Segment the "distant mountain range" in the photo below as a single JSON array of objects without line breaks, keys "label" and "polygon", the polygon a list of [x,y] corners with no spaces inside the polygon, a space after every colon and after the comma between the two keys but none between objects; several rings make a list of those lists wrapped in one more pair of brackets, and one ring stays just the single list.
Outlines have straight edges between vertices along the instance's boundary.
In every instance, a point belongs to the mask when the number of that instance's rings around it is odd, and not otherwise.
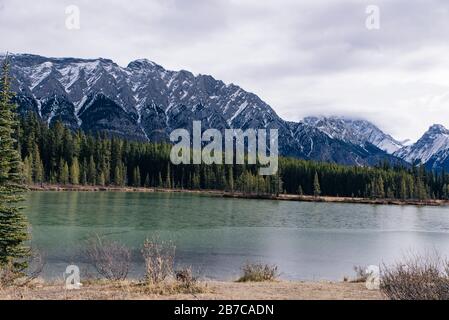
[{"label": "distant mountain range", "polygon": [[80,128],[88,132],[105,131],[112,135],[140,141],[168,141],[169,133],[176,128],[190,129],[194,120],[201,120],[204,128],[214,128],[223,130],[227,128],[244,129],[279,129],[279,150],[281,155],[351,165],[373,165],[385,160],[395,164],[421,163],[432,169],[449,169],[449,132],[442,125],[435,125],[415,144],[406,146],[367,121],[336,117],[309,117],[300,122],[291,122],[281,119],[271,107],[257,96],[233,84],[226,84],[208,75],[194,75],[188,71],[170,71],[155,63],[145,59],[133,61],[124,69],[109,59],[50,58],[26,54],[10,55],[13,89],[17,94],[15,98],[21,113],[34,112],[50,124],[59,120],[72,129]]}]

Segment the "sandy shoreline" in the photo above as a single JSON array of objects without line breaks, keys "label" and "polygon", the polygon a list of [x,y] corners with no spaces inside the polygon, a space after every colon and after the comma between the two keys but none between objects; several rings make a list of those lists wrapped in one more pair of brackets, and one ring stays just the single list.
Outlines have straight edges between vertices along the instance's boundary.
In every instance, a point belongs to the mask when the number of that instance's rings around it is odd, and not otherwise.
[{"label": "sandy shoreline", "polygon": [[380,300],[384,299],[379,291],[368,290],[363,283],[331,282],[289,282],[285,281],[273,282],[251,283],[217,282],[213,281],[201,283],[204,288],[204,293],[196,294],[179,294],[167,295],[147,294],[136,288],[136,284],[130,282],[118,283],[110,283],[84,284],[80,290],[65,290],[62,283],[50,284],[38,283],[25,288],[13,288],[0,290],[0,300],[121,300]]},{"label": "sandy shoreline", "polygon": [[66,191],[91,192],[133,192],[152,193],[156,192],[183,193],[190,193],[229,198],[253,199],[268,200],[294,201],[303,202],[319,202],[342,203],[364,204],[381,205],[395,205],[402,206],[406,205],[423,206],[449,206],[449,201],[445,200],[426,200],[422,201],[418,200],[377,199],[358,198],[338,197],[334,197],[324,196],[320,197],[293,195],[292,194],[268,195],[246,194],[238,192],[229,192],[213,190],[197,190],[175,189],[153,188],[120,187],[108,186],[75,186],[69,185],[65,186],[57,185],[32,185],[27,188],[32,191],[49,191],[62,192]]}]

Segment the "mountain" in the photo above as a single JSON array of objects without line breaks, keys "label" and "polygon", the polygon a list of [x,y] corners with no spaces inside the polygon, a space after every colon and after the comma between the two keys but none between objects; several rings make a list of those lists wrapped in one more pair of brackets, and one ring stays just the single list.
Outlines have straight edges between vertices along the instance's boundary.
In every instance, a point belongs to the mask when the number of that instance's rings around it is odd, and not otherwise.
[{"label": "mountain", "polygon": [[368,121],[343,118],[344,117],[308,117],[304,119],[304,122],[317,128],[328,135],[332,138],[341,140],[358,145],[363,146],[367,143],[370,143],[380,149],[390,154],[391,154],[403,147],[402,143],[396,140],[383,132],[377,127]]},{"label": "mountain", "polygon": [[[182,128],[191,129],[193,121],[202,121],[203,128],[214,128],[222,130],[229,128],[240,129],[279,129],[279,150],[282,155],[352,165],[373,165],[385,160],[395,163],[404,163],[402,160],[386,153],[396,147],[397,142],[372,125],[366,130],[362,129],[363,124],[355,121],[342,123],[347,129],[330,131],[309,120],[297,123],[287,122],[280,118],[271,107],[256,95],[246,91],[234,84],[226,84],[208,75],[194,75],[186,70],[170,71],[155,63],[145,59],[133,61],[126,67],[122,67],[108,59],[49,58],[27,54],[10,55],[13,90],[17,93],[16,98],[20,113],[35,112],[44,120],[51,124],[59,120],[73,129],[80,128],[88,132],[106,132],[112,135],[135,140],[168,141],[169,134],[173,129]],[[357,132],[364,132],[365,139],[356,140]],[[350,131],[354,134],[343,134]]]},{"label": "mountain", "polygon": [[431,169],[439,169],[444,168],[449,169],[449,130],[443,126],[438,124],[435,124],[429,128],[429,130],[414,144],[403,148],[394,153],[394,155],[401,158],[410,163],[417,164],[422,164]]}]

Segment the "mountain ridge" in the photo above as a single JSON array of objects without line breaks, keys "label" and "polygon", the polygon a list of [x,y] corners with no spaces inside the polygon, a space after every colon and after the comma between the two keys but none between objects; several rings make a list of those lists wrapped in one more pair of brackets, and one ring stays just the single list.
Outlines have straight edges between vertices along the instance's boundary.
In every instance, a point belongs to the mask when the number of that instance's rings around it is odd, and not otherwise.
[{"label": "mountain ridge", "polygon": [[[80,128],[92,132],[105,131],[111,134],[137,140],[168,141],[169,131],[178,128],[190,129],[194,120],[202,121],[203,127],[223,130],[227,128],[245,129],[279,129],[279,147],[281,155],[290,156],[313,160],[355,165],[374,165],[382,160],[397,164],[406,164],[398,156],[389,154],[402,149],[402,144],[364,119],[347,121],[330,118],[331,122],[339,121],[347,127],[333,133],[307,118],[300,122],[288,122],[279,117],[274,109],[253,93],[249,92],[234,84],[227,84],[209,75],[194,75],[187,70],[171,71],[147,59],[136,59],[123,68],[109,59],[49,58],[27,54],[13,55],[9,56],[12,64],[13,88],[17,95],[16,100],[22,113],[33,111],[50,124],[57,120],[61,120],[72,129]],[[327,122],[322,117],[320,122]],[[362,132],[366,135],[360,138]]]}]

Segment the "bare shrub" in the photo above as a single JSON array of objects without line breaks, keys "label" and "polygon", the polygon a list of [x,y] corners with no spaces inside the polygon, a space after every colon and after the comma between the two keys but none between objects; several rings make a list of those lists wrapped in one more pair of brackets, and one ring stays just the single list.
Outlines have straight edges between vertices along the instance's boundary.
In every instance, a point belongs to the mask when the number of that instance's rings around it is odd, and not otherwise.
[{"label": "bare shrub", "polygon": [[179,270],[175,272],[176,280],[179,286],[185,290],[185,291],[190,293],[194,293],[198,291],[198,279],[193,274],[192,268],[191,267],[187,267]]},{"label": "bare shrub", "polygon": [[42,253],[36,249],[30,249],[30,255],[26,259],[28,267],[21,272],[17,272],[17,270],[13,267],[12,262],[0,268],[0,288],[3,288],[13,286],[21,287],[27,285],[40,276],[43,270],[45,263]]},{"label": "bare shrub", "polygon": [[406,258],[404,262],[389,266],[384,265],[381,271],[381,281],[380,288],[382,293],[388,298],[392,300],[449,300],[449,262],[440,258],[438,255],[428,256],[423,256],[416,255]]},{"label": "bare shrub", "polygon": [[131,256],[129,248],[117,242],[104,239],[98,236],[88,240],[84,253],[90,263],[100,275],[109,280],[114,281],[121,281],[126,279],[129,272]]},{"label": "bare shrub", "polygon": [[173,276],[175,251],[176,249],[174,244],[170,241],[166,241],[162,240],[157,237],[153,237],[152,239],[146,239],[142,249],[142,253],[145,263],[145,280],[147,284],[159,284],[169,277]]},{"label": "bare shrub", "polygon": [[0,289],[12,286],[20,276],[15,272],[13,267],[12,264],[8,264],[1,267],[0,268]]},{"label": "bare shrub", "polygon": [[363,266],[355,266],[353,267],[355,274],[356,272],[356,276],[355,278],[350,280],[350,282],[357,283],[359,283],[366,282],[371,273],[367,272],[367,268]]},{"label": "bare shrub", "polygon": [[278,268],[276,265],[272,265],[256,263],[246,263],[242,268],[243,275],[236,282],[255,282],[274,281],[279,277]]}]

